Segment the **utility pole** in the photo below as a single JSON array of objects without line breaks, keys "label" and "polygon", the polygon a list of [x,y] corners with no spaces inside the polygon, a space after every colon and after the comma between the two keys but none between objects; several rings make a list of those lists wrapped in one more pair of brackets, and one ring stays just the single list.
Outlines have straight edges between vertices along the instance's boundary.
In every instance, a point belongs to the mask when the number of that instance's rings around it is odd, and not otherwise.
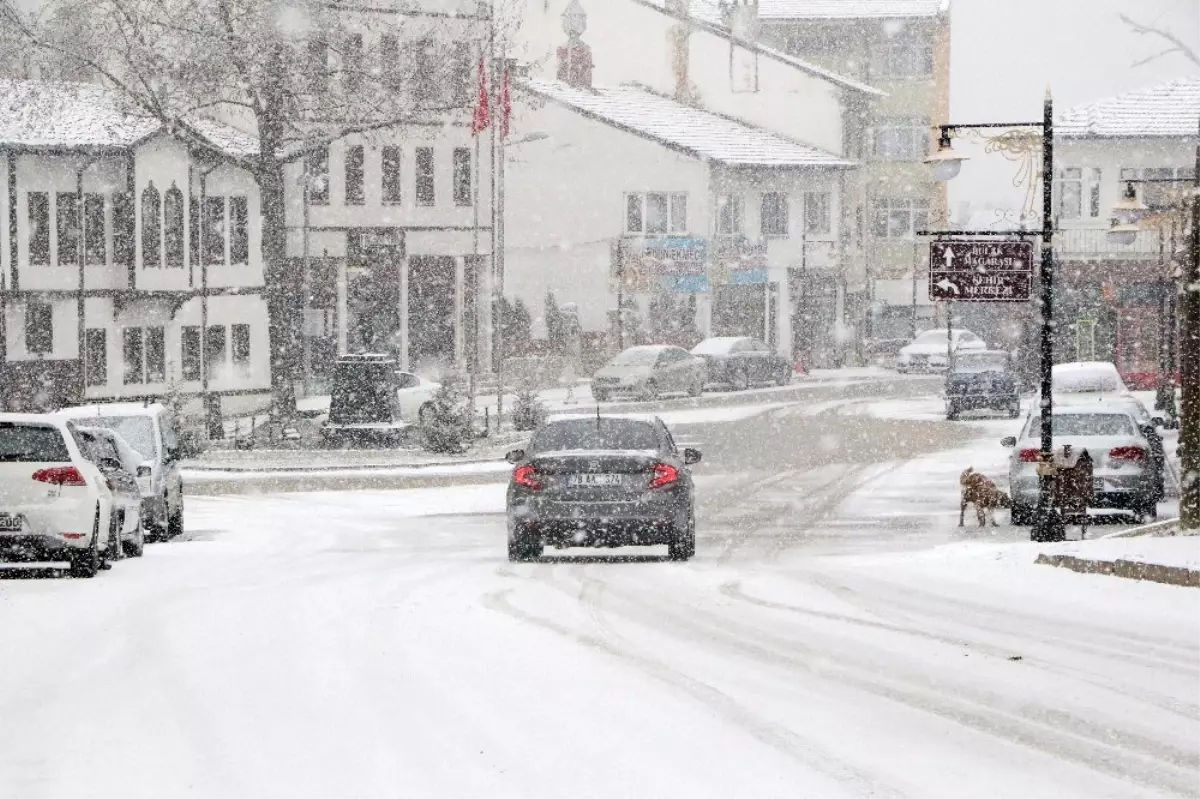
[{"label": "utility pole", "polygon": [[1181,527],[1185,532],[1200,529],[1200,140],[1197,141],[1194,180],[1191,201],[1191,227],[1188,260],[1183,271],[1182,294],[1179,301],[1180,311],[1180,357],[1182,392],[1180,441],[1182,474],[1180,514]]}]

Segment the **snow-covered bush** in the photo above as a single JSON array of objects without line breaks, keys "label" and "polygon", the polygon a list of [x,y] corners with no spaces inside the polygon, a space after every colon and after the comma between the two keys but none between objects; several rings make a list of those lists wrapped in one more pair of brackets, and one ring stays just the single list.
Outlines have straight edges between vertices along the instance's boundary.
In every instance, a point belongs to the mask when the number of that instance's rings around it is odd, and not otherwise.
[{"label": "snow-covered bush", "polygon": [[474,414],[471,399],[467,393],[465,383],[461,375],[448,371],[442,378],[440,386],[430,400],[430,409],[423,417],[421,432],[422,445],[429,451],[444,453],[460,453],[466,451],[474,437]]}]

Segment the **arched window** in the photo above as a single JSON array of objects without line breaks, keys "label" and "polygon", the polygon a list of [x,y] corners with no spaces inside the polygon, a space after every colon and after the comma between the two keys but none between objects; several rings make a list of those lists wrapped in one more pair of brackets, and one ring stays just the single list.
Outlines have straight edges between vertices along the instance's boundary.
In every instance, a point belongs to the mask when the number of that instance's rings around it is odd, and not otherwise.
[{"label": "arched window", "polygon": [[150,180],[142,195],[142,217],[141,222],[142,264],[144,268],[161,267],[161,206],[160,193]]},{"label": "arched window", "polygon": [[168,268],[184,268],[184,210],[182,193],[173,182],[165,195],[163,207],[164,219],[165,263]]}]

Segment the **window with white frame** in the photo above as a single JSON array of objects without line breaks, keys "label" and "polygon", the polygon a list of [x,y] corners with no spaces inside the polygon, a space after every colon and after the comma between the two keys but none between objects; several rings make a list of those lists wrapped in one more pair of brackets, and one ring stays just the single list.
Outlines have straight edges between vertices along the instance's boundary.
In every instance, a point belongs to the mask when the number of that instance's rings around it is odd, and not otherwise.
[{"label": "window with white frame", "polygon": [[920,198],[881,198],[875,200],[873,206],[872,233],[874,237],[899,239],[912,238],[917,230],[926,229],[928,225],[929,200]]},{"label": "window with white frame", "polygon": [[1126,182],[1139,180],[1154,181],[1173,181],[1171,182],[1159,182],[1135,183],[1134,187],[1142,201],[1149,209],[1163,209],[1169,207],[1179,199],[1180,189],[1184,187],[1183,181],[1190,180],[1195,176],[1192,167],[1172,167],[1121,168],[1120,173],[1121,189],[1123,193]]},{"label": "window with white frame", "polygon": [[874,61],[874,77],[890,79],[904,79],[925,78],[933,76],[933,64],[934,60],[932,43],[915,38],[898,38],[883,43],[876,51]]},{"label": "window with white frame", "polygon": [[805,233],[810,236],[819,235],[827,235],[832,231],[831,218],[831,198],[829,192],[805,192]]},{"label": "window with white frame", "polygon": [[1076,167],[1066,167],[1058,169],[1057,182],[1057,195],[1056,216],[1060,219],[1072,220],[1081,218],[1082,212],[1082,201],[1083,191],[1082,168]]},{"label": "window with white frame", "polygon": [[625,232],[629,234],[650,236],[655,235],[682,234],[687,232],[687,195],[683,193],[646,192],[626,194]]},{"label": "window with white frame", "polygon": [[919,117],[889,117],[880,119],[874,129],[874,153],[880,160],[893,161],[911,161],[924,159],[929,148],[930,125],[928,119]]},{"label": "window with white frame", "polygon": [[745,233],[744,210],[744,198],[736,193],[717,196],[717,236],[741,236]]}]

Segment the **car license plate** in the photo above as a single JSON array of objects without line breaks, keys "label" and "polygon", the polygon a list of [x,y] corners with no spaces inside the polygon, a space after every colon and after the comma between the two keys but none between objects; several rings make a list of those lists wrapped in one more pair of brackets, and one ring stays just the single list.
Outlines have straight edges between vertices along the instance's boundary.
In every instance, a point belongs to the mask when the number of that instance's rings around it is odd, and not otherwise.
[{"label": "car license plate", "polygon": [[622,475],[618,474],[577,474],[568,476],[567,485],[571,487],[592,487],[619,486],[622,482]]},{"label": "car license plate", "polygon": [[24,518],[20,515],[12,515],[0,513],[0,532],[20,532],[23,528]]}]

